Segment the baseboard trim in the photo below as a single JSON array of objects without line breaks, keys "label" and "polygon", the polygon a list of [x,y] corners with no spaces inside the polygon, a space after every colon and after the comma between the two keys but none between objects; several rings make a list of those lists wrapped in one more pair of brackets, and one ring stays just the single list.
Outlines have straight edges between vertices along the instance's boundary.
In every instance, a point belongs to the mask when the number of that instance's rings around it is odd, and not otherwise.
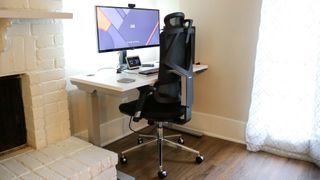
[{"label": "baseboard trim", "polygon": [[216,115],[199,112],[194,111],[192,120],[188,123],[184,125],[185,128],[189,128],[189,129],[201,132],[208,136],[214,137],[238,143],[245,144],[245,131],[246,123],[241,121]]},{"label": "baseboard trim", "polygon": [[[192,130],[201,132],[208,136],[226,140],[238,143],[245,144],[245,133],[246,123],[241,121],[216,115],[199,112],[194,111],[192,120],[188,123],[182,126],[185,128]],[[107,122],[100,125],[101,133],[101,146],[105,146],[109,144],[125,137],[133,133],[128,127],[129,118],[125,116],[123,117],[117,118]],[[141,121],[138,123],[132,123],[134,130],[140,130],[148,126],[147,121]],[[85,130],[75,134],[73,135],[87,141],[88,137],[88,132],[89,131]]]}]

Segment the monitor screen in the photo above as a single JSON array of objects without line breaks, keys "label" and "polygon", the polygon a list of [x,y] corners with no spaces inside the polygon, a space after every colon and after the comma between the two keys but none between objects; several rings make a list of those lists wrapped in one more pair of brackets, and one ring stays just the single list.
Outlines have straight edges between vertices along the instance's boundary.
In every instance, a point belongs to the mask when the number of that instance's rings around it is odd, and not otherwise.
[{"label": "monitor screen", "polygon": [[98,36],[98,48],[99,52],[105,52],[121,50],[140,48],[147,47],[159,46],[159,35],[160,31],[159,16],[159,10],[151,9],[127,8],[121,7],[117,7],[97,6],[96,9],[97,26]]}]

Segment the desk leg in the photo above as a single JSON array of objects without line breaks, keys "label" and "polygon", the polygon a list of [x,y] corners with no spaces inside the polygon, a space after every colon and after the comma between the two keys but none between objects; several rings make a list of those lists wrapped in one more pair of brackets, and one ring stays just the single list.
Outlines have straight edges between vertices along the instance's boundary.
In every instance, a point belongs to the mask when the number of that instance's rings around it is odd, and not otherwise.
[{"label": "desk leg", "polygon": [[164,124],[164,127],[170,129],[175,130],[180,132],[184,132],[184,133],[192,135],[198,137],[202,137],[203,135],[203,133],[190,129],[184,127],[179,125],[177,125],[173,123],[167,123],[169,124]]},{"label": "desk leg", "polygon": [[97,146],[101,146],[100,133],[100,121],[98,112],[99,108],[97,92],[95,91],[94,91],[90,93],[88,91],[87,95],[88,117],[87,116],[88,128],[88,138],[91,143]]}]

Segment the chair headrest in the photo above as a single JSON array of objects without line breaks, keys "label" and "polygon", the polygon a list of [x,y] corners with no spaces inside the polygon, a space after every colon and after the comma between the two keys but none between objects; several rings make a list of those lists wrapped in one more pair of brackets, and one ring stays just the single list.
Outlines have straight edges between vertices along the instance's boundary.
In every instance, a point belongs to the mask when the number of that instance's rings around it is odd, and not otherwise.
[{"label": "chair headrest", "polygon": [[183,27],[184,25],[185,16],[184,13],[180,12],[174,12],[176,13],[167,14],[169,15],[165,16],[164,20],[165,26],[166,29],[171,28],[179,27]]}]

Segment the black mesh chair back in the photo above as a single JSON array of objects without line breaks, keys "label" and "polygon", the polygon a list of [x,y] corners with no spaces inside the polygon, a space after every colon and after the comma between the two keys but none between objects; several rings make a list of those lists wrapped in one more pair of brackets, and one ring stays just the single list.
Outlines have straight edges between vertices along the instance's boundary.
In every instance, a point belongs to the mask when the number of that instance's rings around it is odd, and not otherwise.
[{"label": "black mesh chair back", "polygon": [[[194,51],[192,46],[194,45],[194,34],[195,36],[194,28],[192,28],[192,20],[184,19],[184,14],[180,12],[167,15],[164,21],[165,21],[165,26],[160,36],[160,62],[158,80],[156,84],[157,90],[154,94],[156,100],[161,103],[168,103],[181,102],[182,89],[181,84],[181,75],[186,75],[190,77],[187,91],[188,91],[187,99],[188,103],[182,105],[188,106],[190,110],[193,102],[193,83],[192,75],[193,71],[192,67],[194,54],[193,56]],[[191,116],[187,119],[190,120]]]}]

